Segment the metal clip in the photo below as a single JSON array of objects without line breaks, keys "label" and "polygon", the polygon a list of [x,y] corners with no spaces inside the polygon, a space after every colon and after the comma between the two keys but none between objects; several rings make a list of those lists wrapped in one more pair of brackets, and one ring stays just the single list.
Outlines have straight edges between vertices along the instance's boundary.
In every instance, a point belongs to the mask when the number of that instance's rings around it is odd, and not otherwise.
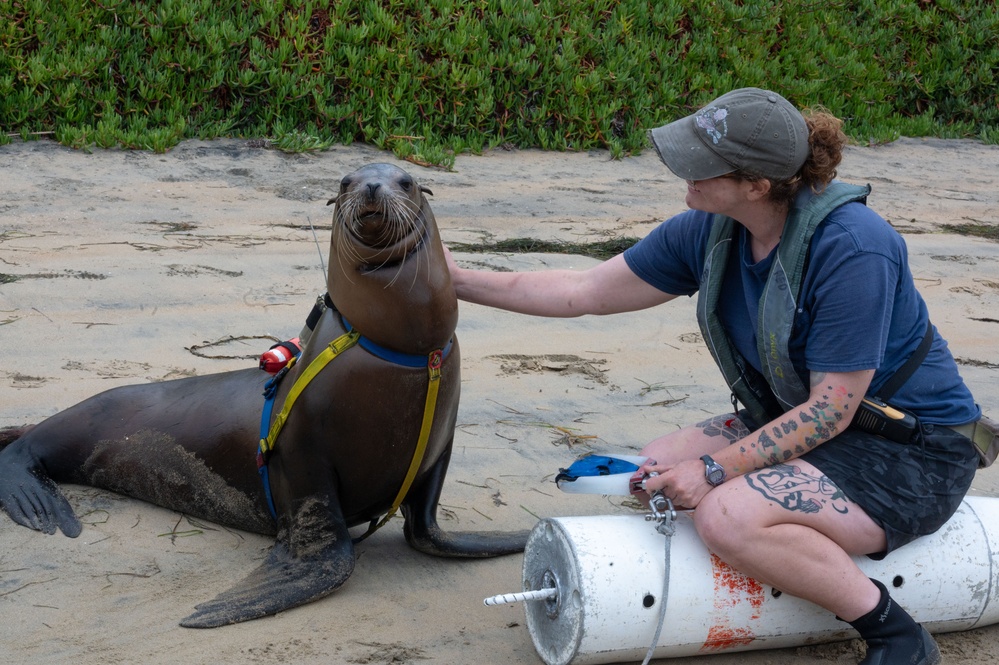
[{"label": "metal clip", "polygon": [[[656,522],[657,531],[664,535],[671,536],[674,532],[674,523],[677,517],[675,509],[671,500],[663,494],[662,490],[657,490],[650,493],[649,505],[652,512],[645,515],[645,520]],[[642,490],[646,490],[646,479],[658,476],[658,472],[648,472],[640,482],[633,485],[633,492],[636,484]]]},{"label": "metal clip", "polygon": [[650,497],[650,507],[652,510],[651,514],[646,515],[646,521],[654,521],[659,522],[668,519],[672,522],[676,520],[676,512],[671,500],[660,491],[654,491]]}]

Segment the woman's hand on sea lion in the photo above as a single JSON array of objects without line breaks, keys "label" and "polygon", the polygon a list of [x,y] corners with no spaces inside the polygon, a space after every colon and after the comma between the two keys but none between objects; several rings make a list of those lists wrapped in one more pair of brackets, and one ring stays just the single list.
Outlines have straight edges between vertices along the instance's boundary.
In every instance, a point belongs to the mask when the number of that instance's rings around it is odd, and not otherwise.
[{"label": "woman's hand on sea lion", "polygon": [[457,263],[448,247],[442,242],[442,246],[447,269],[450,275],[451,281],[458,299],[463,300],[467,299],[467,295],[464,291],[464,276],[469,272],[458,266]]},{"label": "woman's hand on sea lion", "polygon": [[442,242],[441,244],[443,248],[445,258],[448,270],[451,275],[452,280],[454,280],[461,269],[457,265],[456,261],[454,259],[452,254],[446,244]]}]

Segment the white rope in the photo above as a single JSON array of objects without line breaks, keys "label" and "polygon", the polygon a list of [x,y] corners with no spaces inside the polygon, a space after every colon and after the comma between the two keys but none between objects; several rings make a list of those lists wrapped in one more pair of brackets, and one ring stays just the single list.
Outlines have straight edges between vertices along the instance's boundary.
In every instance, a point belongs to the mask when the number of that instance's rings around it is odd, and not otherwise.
[{"label": "white rope", "polygon": [[654,513],[657,517],[661,515],[656,527],[657,531],[664,536],[664,565],[663,588],[660,600],[660,611],[658,623],[655,633],[642,665],[648,665],[658,645],[664,623],[669,589],[671,550],[671,541],[675,528],[674,522],[677,517],[671,500],[660,494],[667,504],[667,511],[660,511],[654,508]]}]

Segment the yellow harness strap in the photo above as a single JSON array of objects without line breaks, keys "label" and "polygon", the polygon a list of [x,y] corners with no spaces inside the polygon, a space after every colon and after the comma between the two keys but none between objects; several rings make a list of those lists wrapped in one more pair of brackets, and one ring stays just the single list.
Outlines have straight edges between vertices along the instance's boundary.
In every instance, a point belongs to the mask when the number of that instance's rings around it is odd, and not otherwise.
[{"label": "yellow harness strap", "polygon": [[[443,358],[443,350],[437,350],[429,354],[427,363],[428,375],[428,385],[422,423],[416,448],[409,469],[388,513],[378,523],[373,519],[367,531],[354,542],[365,539],[390,520],[395,514],[408,493],[422,464],[431,433],[439,388]],[[269,428],[268,435],[260,441],[260,452],[265,459],[273,449],[277,439],[296,401],[311,381],[334,359],[341,353],[358,343],[360,335],[357,331],[351,331],[333,340],[309,365],[292,386],[279,413]],[[294,366],[294,357],[289,363],[288,368]]]},{"label": "yellow harness strap", "polygon": [[[266,456],[273,450],[276,440],[286,421],[295,402],[313,378],[318,375],[324,367],[341,353],[356,344],[360,336],[359,332],[351,331],[333,340],[309,365],[293,385],[279,413],[271,424],[267,437],[260,441],[260,451]],[[288,368],[293,366],[295,359],[293,358],[289,363]]]},{"label": "yellow harness strap", "polygon": [[410,489],[423,460],[431,432],[433,422],[441,372],[442,358],[442,351],[438,350],[431,353],[428,357],[428,386],[423,418],[417,446],[407,474],[390,510],[377,525],[373,525],[359,539],[365,538],[393,518]]}]

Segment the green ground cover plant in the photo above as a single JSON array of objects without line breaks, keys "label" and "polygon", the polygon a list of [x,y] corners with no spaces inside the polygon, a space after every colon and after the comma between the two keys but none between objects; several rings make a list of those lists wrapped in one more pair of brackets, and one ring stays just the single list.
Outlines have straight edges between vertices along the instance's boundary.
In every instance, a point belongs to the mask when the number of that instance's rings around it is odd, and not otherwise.
[{"label": "green ground cover plant", "polygon": [[320,150],[334,143],[367,142],[414,161],[450,166],[455,154],[507,144],[555,150],[607,148],[617,157],[646,147],[646,129],[678,118],[731,88],[754,85],[778,90],[799,106],[821,104],[845,120],[848,133],[859,142],[885,142],[901,136],[973,137],[998,143],[999,12],[993,0],[348,0],[333,2],[291,0],[0,0],[0,142],[46,134],[74,147],[115,146],[163,151],[185,138],[245,137],[270,139],[279,148],[293,151]]}]

